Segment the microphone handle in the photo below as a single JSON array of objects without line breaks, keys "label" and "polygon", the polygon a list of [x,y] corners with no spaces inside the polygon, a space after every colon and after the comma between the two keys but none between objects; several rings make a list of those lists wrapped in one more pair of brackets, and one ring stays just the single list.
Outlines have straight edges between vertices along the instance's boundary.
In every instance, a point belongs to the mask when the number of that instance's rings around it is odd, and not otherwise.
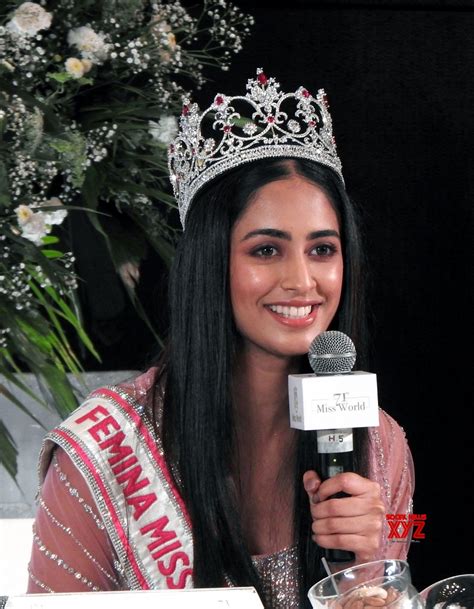
[{"label": "microphone handle", "polygon": [[[319,472],[323,481],[339,473],[349,471],[354,471],[352,429],[319,430],[318,433]],[[354,561],[355,555],[352,551],[322,548],[324,556],[328,562],[340,563]],[[340,492],[330,498],[347,497],[348,493]]]}]

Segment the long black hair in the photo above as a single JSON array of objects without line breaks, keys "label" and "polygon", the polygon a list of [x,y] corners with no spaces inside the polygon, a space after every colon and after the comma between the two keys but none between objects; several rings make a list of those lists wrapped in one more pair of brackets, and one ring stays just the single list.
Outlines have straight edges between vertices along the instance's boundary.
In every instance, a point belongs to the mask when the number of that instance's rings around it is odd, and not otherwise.
[{"label": "long black hair", "polygon": [[[170,322],[168,343],[162,359],[162,377],[165,387],[162,433],[165,453],[171,469],[179,472],[181,492],[192,521],[194,549],[194,584],[198,587],[222,586],[226,582],[241,586],[251,585],[261,592],[261,585],[243,536],[238,508],[238,498],[232,475],[235,435],[231,394],[232,366],[238,343],[238,335],[233,318],[229,285],[229,258],[232,227],[259,188],[269,183],[296,174],[323,188],[339,218],[343,251],[344,271],[343,287],[340,306],[331,326],[351,336],[357,348],[360,364],[364,347],[365,331],[362,281],[364,273],[361,243],[355,211],[339,177],[331,170],[314,162],[296,159],[266,159],[239,167],[218,178],[197,194],[188,212],[185,229],[177,249],[169,281],[169,308]],[[315,467],[317,449],[316,432],[298,432],[295,464],[294,537],[299,549],[301,591],[305,599],[308,588],[322,576],[320,549],[311,539],[311,519],[307,496],[302,484],[303,472]],[[356,433],[357,472],[366,474],[367,433]]]}]

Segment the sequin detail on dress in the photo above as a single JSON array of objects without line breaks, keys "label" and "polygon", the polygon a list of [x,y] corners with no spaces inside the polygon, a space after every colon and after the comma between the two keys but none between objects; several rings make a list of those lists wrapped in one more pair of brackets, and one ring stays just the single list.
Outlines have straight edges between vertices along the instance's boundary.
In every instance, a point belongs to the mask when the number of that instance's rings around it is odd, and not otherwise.
[{"label": "sequin detail on dress", "polygon": [[33,539],[38,547],[40,552],[44,554],[47,558],[55,562],[58,567],[62,567],[63,569],[77,580],[80,581],[87,586],[90,590],[95,591],[101,590],[91,581],[73,567],[67,563],[56,554],[51,552],[44,544],[40,538],[34,533]]},{"label": "sequin detail on dress", "polygon": [[252,557],[252,561],[261,579],[264,597],[262,600],[266,609],[299,609],[300,605],[298,576],[299,572],[297,547],[293,546],[272,554]]},{"label": "sequin detail on dress", "polygon": [[119,583],[116,578],[103,568],[82,543],[74,534],[69,526],[68,528],[54,516],[40,495],[39,499],[39,503],[43,510],[54,525],[61,529],[64,533],[68,535],[94,565],[98,569],[116,586],[119,587]]},{"label": "sequin detail on dress", "polygon": [[28,570],[29,578],[39,587],[49,593],[54,593],[55,591],[48,586],[34,575],[30,567],[31,566],[28,566]]},{"label": "sequin detail on dress", "polygon": [[62,471],[56,459],[56,454],[53,458],[52,464],[58,475],[59,479],[67,488],[71,496],[77,499],[77,500],[87,514],[89,514],[94,521],[97,526],[100,530],[104,530],[105,526],[102,521],[102,519],[98,516],[90,505],[88,505],[80,495],[77,489],[72,486],[69,481],[66,475]]}]

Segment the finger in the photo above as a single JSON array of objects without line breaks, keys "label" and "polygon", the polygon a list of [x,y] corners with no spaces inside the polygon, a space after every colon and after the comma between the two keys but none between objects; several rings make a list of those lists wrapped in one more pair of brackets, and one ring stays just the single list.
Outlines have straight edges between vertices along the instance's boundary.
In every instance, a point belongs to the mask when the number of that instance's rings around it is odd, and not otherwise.
[{"label": "finger", "polygon": [[355,552],[357,562],[364,562],[372,560],[376,554],[379,546],[379,540],[374,537],[369,539],[365,536],[357,534],[336,534],[332,535],[312,535],[313,541],[323,548],[345,550]]},{"label": "finger", "polygon": [[379,540],[383,526],[382,518],[378,515],[370,514],[366,514],[361,516],[356,516],[344,518],[334,518],[314,520],[312,524],[312,533],[315,535],[330,535],[353,534],[364,535],[368,538],[374,536]]},{"label": "finger", "polygon": [[336,475],[324,481],[320,486],[318,490],[318,497],[321,502],[339,492],[343,492],[349,495],[354,496],[380,497],[380,486],[378,483],[363,477],[353,472],[345,472]]},{"label": "finger", "polygon": [[317,496],[318,490],[321,484],[321,480],[318,475],[314,470],[308,470],[303,476],[303,484],[311,503],[316,503],[319,501],[319,497]]},{"label": "finger", "polygon": [[368,498],[360,496],[351,496],[340,498],[328,499],[319,502],[311,508],[313,518],[321,519],[360,516],[369,513],[376,516],[383,517],[385,513],[385,507],[380,498]]}]

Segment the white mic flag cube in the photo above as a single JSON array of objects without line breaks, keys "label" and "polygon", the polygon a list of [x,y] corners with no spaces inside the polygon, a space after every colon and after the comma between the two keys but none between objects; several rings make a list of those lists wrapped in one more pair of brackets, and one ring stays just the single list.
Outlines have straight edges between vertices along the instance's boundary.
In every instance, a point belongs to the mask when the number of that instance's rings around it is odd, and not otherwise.
[{"label": "white mic flag cube", "polygon": [[362,371],[349,372],[351,373],[326,375],[304,374],[289,375],[288,381],[290,416],[290,423],[291,427],[302,430],[322,430],[379,426],[379,418],[377,386],[376,374]]}]

